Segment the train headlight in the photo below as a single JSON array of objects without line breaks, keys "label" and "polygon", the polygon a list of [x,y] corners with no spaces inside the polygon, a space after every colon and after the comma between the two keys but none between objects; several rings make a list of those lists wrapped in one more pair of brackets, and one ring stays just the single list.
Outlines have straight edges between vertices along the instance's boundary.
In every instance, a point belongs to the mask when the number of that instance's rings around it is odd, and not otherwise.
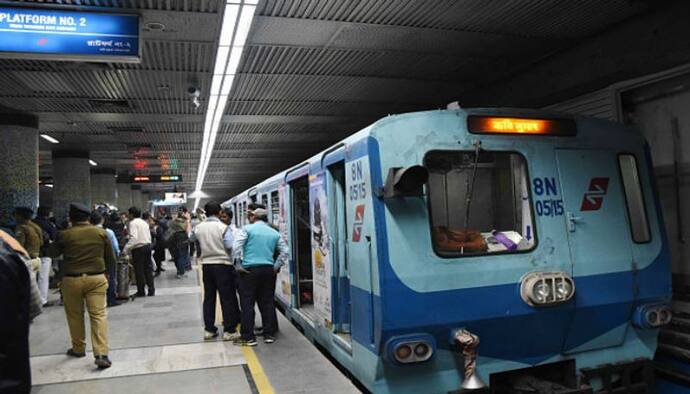
[{"label": "train headlight", "polygon": [[412,354],[412,350],[409,344],[405,343],[403,343],[396,347],[395,352],[395,359],[401,362],[404,362],[409,359]]},{"label": "train headlight", "polygon": [[636,308],[632,321],[636,327],[646,329],[657,328],[669,324],[672,319],[672,313],[668,303],[655,303],[642,305]]},{"label": "train headlight", "polygon": [[435,349],[435,340],[431,335],[425,334],[413,334],[398,337],[394,337],[388,340],[386,346],[388,359],[396,364],[407,364],[423,362],[428,360],[433,356]]},{"label": "train headlight", "polygon": [[574,282],[570,276],[563,272],[534,272],[526,275],[522,278],[520,291],[522,299],[530,306],[548,306],[566,302],[572,298],[575,292],[575,287]]}]

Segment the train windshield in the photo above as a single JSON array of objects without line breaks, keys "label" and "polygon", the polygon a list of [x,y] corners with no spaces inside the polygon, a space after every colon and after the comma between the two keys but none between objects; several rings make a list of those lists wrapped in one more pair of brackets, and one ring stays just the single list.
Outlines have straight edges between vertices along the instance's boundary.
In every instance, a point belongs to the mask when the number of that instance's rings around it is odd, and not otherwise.
[{"label": "train windshield", "polygon": [[427,184],[433,246],[437,254],[443,257],[519,252],[532,249],[535,244],[535,238],[525,158],[519,154],[510,152],[479,151],[433,151],[426,154],[425,165],[429,172],[429,179]]}]

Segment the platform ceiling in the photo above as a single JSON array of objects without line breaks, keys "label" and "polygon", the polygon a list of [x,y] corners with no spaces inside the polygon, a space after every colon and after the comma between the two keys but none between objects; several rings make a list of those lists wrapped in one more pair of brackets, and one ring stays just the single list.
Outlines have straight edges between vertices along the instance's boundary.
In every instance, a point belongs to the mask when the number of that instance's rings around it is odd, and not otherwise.
[{"label": "platform ceiling", "polygon": [[[387,114],[442,107],[464,92],[509,76],[649,9],[646,1],[629,0],[260,0],[207,174],[204,191],[221,201],[261,180],[304,159]],[[40,115],[40,130],[61,140],[58,146],[41,140],[40,176],[51,176],[50,149],[87,148],[99,166],[132,172],[136,160],[146,160],[146,173],[162,173],[166,164],[176,163],[184,179],[182,188],[193,189],[200,155],[204,119],[224,1],[215,0],[38,0],[34,1],[0,1],[0,5],[23,4],[57,7],[81,6],[92,10],[140,13],[144,27],[141,64],[56,62],[23,60],[0,60],[0,105]],[[201,88],[202,107],[195,109],[185,91],[192,84]],[[164,24],[164,30],[153,30],[145,26],[152,21]]]}]

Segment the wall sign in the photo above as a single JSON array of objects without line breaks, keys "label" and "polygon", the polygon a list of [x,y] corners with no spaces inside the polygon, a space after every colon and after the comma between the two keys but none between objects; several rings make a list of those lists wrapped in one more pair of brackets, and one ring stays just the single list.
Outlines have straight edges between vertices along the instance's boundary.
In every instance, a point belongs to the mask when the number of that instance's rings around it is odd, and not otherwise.
[{"label": "wall sign", "polygon": [[140,62],[139,27],[139,15],[112,14],[42,9],[0,7],[0,57],[82,61],[123,62]]}]

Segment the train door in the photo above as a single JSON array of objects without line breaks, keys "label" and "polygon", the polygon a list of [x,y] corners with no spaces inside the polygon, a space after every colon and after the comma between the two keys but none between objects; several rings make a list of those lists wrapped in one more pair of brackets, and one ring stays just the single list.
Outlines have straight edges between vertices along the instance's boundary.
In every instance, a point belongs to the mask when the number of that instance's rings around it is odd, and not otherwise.
[{"label": "train door", "polygon": [[300,309],[310,319],[314,320],[314,306],[313,277],[311,255],[311,239],[309,195],[309,182],[307,176],[302,176],[290,182],[290,192],[291,210],[290,214],[291,222],[291,236],[293,255],[295,262],[295,269],[292,273],[297,292],[296,297],[296,307]]},{"label": "train door", "polygon": [[334,283],[333,295],[334,299],[334,328],[337,335],[350,343],[352,334],[350,330],[351,318],[350,285],[350,276],[346,248],[348,236],[347,228],[346,197],[345,170],[344,161],[340,161],[328,167],[332,186],[329,193],[329,211],[331,218],[331,228],[332,236],[331,249]]},{"label": "train door", "polygon": [[[633,268],[632,241],[626,215],[626,204],[622,191],[617,152],[598,150],[572,150],[560,149],[555,152],[563,201],[563,214],[569,244],[573,276],[576,288],[573,327],[566,340],[564,350],[574,352],[620,345],[624,340],[628,324],[609,326],[605,322],[620,322],[629,320],[633,299]],[[626,272],[623,280],[609,281],[604,274]],[[582,343],[581,338],[598,338],[590,343]]]}]

